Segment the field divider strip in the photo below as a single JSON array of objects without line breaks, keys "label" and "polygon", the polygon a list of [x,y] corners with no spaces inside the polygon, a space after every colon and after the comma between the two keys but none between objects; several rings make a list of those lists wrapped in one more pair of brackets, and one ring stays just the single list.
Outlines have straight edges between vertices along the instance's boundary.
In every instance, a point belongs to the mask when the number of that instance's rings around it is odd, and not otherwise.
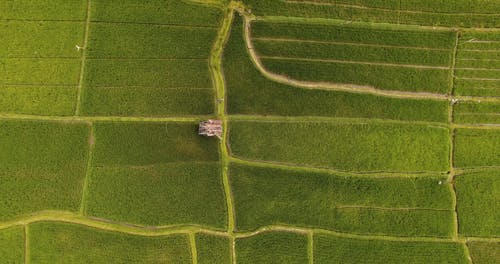
[{"label": "field divider strip", "polygon": [[304,58],[296,57],[291,57],[269,56],[261,56],[257,55],[260,59],[277,60],[285,61],[306,62],[313,62],[332,63],[351,64],[364,65],[375,66],[394,67],[398,67],[420,69],[432,69],[449,70],[451,67],[443,66],[428,66],[424,65],[402,64],[389,63],[375,62],[353,61],[347,60],[325,59]]},{"label": "field divider strip", "polygon": [[490,81],[500,81],[500,78],[484,78],[468,77],[458,77],[455,79],[462,80],[473,80]]},{"label": "field divider strip", "polygon": [[486,71],[500,71],[500,69],[494,68],[479,68],[463,67],[458,67],[454,69],[465,70],[469,70]]},{"label": "field divider strip", "polygon": [[253,40],[261,41],[266,42],[289,42],[306,43],[329,44],[341,45],[352,46],[359,46],[376,47],[385,48],[408,49],[421,50],[444,51],[449,51],[449,49],[441,48],[420,47],[414,46],[402,46],[382,44],[378,44],[360,43],[352,42],[332,41],[310,40],[305,39],[283,38],[261,37],[252,37]]},{"label": "field divider strip", "polygon": [[86,63],[86,51],[88,47],[88,37],[90,29],[91,3],[92,0],[87,0],[86,19],[83,40],[83,45],[82,49],[81,62],[79,78],[77,94],[75,112],[74,116],[75,115],[76,116],[80,115],[81,109],[82,92],[84,79],[84,75]]},{"label": "field divider strip", "polygon": [[384,8],[376,7],[372,7],[360,5],[344,4],[340,3],[328,2],[319,2],[307,0],[303,0],[299,1],[295,0],[284,0],[285,3],[295,4],[316,5],[321,6],[344,7],[358,9],[378,11],[393,12],[397,12],[413,14],[424,14],[447,15],[475,15],[496,16],[499,14],[495,13],[483,13],[461,12],[463,13],[457,12],[443,12],[427,11],[415,10],[395,9]]},{"label": "field divider strip", "polygon": [[191,231],[188,235],[189,239],[191,256],[192,256],[192,264],[197,264],[198,262],[198,258],[196,240],[196,233],[192,232]]},{"label": "field divider strip", "polygon": [[93,152],[95,145],[95,128],[93,123],[90,123],[90,131],[88,141],[88,148],[89,148],[87,156],[87,162],[85,172],[84,180],[82,190],[82,194],[79,212],[81,213],[79,214],[85,215],[87,207],[86,202],[88,198],[89,186],[93,168],[92,166],[93,156]]},{"label": "field divider strip", "polygon": [[40,120],[44,121],[65,122],[73,121],[74,122],[100,122],[98,121],[107,122],[197,122],[208,118],[212,118],[214,115],[201,115],[178,117],[173,116],[171,117],[137,117],[107,116],[47,116],[35,115],[13,114],[8,114],[0,113],[0,119],[13,120]]},{"label": "field divider strip", "polygon": [[57,87],[64,88],[69,88],[67,87],[77,88],[78,86],[79,85],[74,85],[56,84],[52,85],[48,84],[6,84],[0,83],[0,86],[7,87],[29,87],[48,88],[59,88]]},{"label": "field divider strip", "polygon": [[265,167],[291,170],[323,173],[330,174],[334,174],[340,176],[359,177],[378,178],[376,179],[389,178],[397,178],[420,177],[425,177],[446,178],[446,174],[443,172],[361,172],[343,171],[337,170],[330,168],[324,168],[292,164],[272,161],[251,160],[231,155],[228,161],[249,166]]},{"label": "field divider strip", "polygon": [[209,59],[207,58],[149,58],[129,57],[131,58],[123,57],[117,57],[101,58],[97,58],[93,57],[95,58],[87,58],[87,60],[92,61],[120,61],[124,60],[139,61],[206,61]]},{"label": "field divider strip", "polygon": [[29,264],[30,262],[30,256],[29,239],[29,228],[28,224],[25,224],[23,228],[24,230],[24,237],[25,241],[24,250],[24,262],[25,264]]},{"label": "field divider strip", "polygon": [[378,118],[356,118],[344,117],[322,116],[276,116],[268,115],[270,116],[258,115],[229,115],[229,120],[238,121],[243,121],[280,122],[285,122],[292,123],[296,122],[307,123],[337,123],[341,124],[346,123],[358,123],[391,124],[414,125],[420,125],[437,126],[445,128],[450,126],[448,123],[440,122],[409,120],[386,119]]}]

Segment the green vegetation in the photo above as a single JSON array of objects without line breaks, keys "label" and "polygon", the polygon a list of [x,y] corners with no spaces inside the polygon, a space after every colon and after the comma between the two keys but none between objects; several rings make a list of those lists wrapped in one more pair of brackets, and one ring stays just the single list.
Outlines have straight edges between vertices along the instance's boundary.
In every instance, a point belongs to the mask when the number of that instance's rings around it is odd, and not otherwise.
[{"label": "green vegetation", "polygon": [[87,214],[117,221],[146,225],[175,225],[192,224],[223,228],[226,224],[226,208],[221,176],[218,160],[218,148],[216,140],[198,136],[196,132],[197,125],[190,123],[113,123],[95,123],[95,148],[93,152],[92,173],[89,183],[89,192],[87,204]]},{"label": "green vegetation", "polygon": [[85,20],[87,1],[75,0],[60,1],[48,0],[39,0],[35,1],[29,0],[18,0],[14,1],[0,1],[0,19],[22,19],[45,20]]},{"label": "green vegetation", "polygon": [[271,57],[275,56],[284,58],[332,60],[383,63],[404,64],[410,64],[436,66],[449,66],[451,59],[451,50],[433,50],[417,49],[394,47],[378,47],[353,44],[345,44],[333,42],[329,43],[319,42],[306,42],[302,40],[271,40],[257,39],[253,41],[254,46],[259,56]]},{"label": "green vegetation", "polygon": [[141,166],[97,167],[93,168],[90,180],[86,214],[115,221],[154,226],[179,225],[185,225],[189,224],[207,226],[223,229],[226,227],[226,206],[219,163],[214,162],[203,164],[192,162],[172,163],[159,165]]},{"label": "green vegetation", "polygon": [[83,34],[84,26],[84,22],[65,22],[45,21],[41,22],[19,21],[2,21],[0,24],[0,35],[9,39],[9,41],[4,41],[0,42],[0,57],[6,58],[33,57],[38,58],[51,57],[80,58],[80,53],[75,48],[75,44],[84,45],[81,43]]},{"label": "green vegetation", "polygon": [[196,234],[197,259],[199,264],[231,263],[231,246],[229,238],[225,237],[221,237],[200,233]]},{"label": "green vegetation", "polygon": [[[439,185],[439,181],[446,181],[442,177],[400,178],[380,178],[341,176],[319,173],[230,164],[230,176],[235,204],[236,223],[239,230],[252,230],[264,225],[281,224],[314,227],[344,232],[385,234],[406,236],[419,235],[447,236],[451,233],[452,215],[451,209],[452,203],[448,184]],[[404,208],[415,208],[410,211]]]},{"label": "green vegetation", "polygon": [[0,71],[0,83],[3,85],[20,85],[49,86],[64,86],[77,85],[80,71],[80,60],[76,59],[60,59],[18,58],[0,58],[0,67],[2,67],[2,71]]},{"label": "green vegetation", "polygon": [[500,202],[500,182],[498,179],[500,175],[500,171],[488,171],[466,173],[456,177],[457,205],[459,220],[459,231],[462,236],[489,236],[496,237],[500,235],[500,227],[498,224],[500,221],[500,211],[495,210]]},{"label": "green vegetation", "polygon": [[0,121],[0,173],[0,213],[0,220],[8,220],[43,210],[62,210],[75,211],[79,210],[88,149],[88,140],[89,128],[88,124],[72,123],[59,123],[36,121],[4,121]]},{"label": "green vegetation", "polygon": [[399,171],[403,172],[418,171],[446,171],[449,167],[448,157],[449,153],[449,132],[446,128],[421,125],[343,122],[286,122],[231,121],[229,138],[232,154],[239,157],[255,160],[292,163],[299,165],[334,168],[342,170],[355,171]]},{"label": "green vegetation", "polygon": [[238,239],[236,241],[236,256],[237,262],[242,264],[251,263],[264,263],[268,264],[289,263],[295,263],[299,264],[308,263],[308,241],[306,235],[292,233],[278,232],[265,232],[251,237]]},{"label": "green vegetation", "polygon": [[39,222],[29,225],[30,263],[144,263],[144,261],[151,263],[192,263],[190,249],[187,235],[175,235],[155,237],[144,237],[99,230],[74,224],[60,223]]},{"label": "green vegetation", "polygon": [[109,21],[122,22],[145,23],[155,23],[160,24],[201,26],[212,27],[217,27],[222,19],[222,12],[216,8],[192,3],[183,0],[179,1],[163,0],[148,0],[147,4],[137,6],[137,2],[133,0],[92,0],[91,11],[91,21]]},{"label": "green vegetation", "polygon": [[173,26],[142,24],[121,24],[91,23],[92,33],[89,37],[89,49],[87,54],[87,58],[97,58],[101,59],[106,58],[151,58],[155,59],[164,58],[197,58],[208,59],[211,45],[216,35],[216,29],[208,28],[194,28],[187,26]]},{"label": "green vegetation", "polygon": [[500,104],[495,102],[477,102],[469,101],[467,102],[462,102],[455,104],[454,109],[454,122],[459,123],[475,123],[500,124]]},{"label": "green vegetation", "polygon": [[449,92],[449,83],[450,69],[424,68],[403,67],[388,65],[372,65],[351,63],[316,61],[280,59],[270,59],[264,58],[261,61],[268,70],[297,80],[322,83],[323,82],[369,86],[380,89],[391,90],[397,90],[413,92],[427,92],[444,94]]},{"label": "green vegetation", "polygon": [[498,51],[500,48],[500,33],[493,31],[463,31],[458,44],[457,56],[455,66],[455,85],[454,90],[456,95],[485,96],[500,96],[500,79],[498,79],[500,63],[500,54]]},{"label": "green vegetation", "polygon": [[[188,60],[182,59],[163,60],[130,59],[126,60],[87,60],[85,86],[83,93],[83,113],[89,115],[145,115],[162,116],[175,114],[179,115],[210,114],[214,112],[214,103],[213,90],[210,90],[211,82],[207,66],[207,60],[203,59]],[[203,91],[197,88],[208,88]]]},{"label": "green vegetation", "polygon": [[252,9],[252,13],[259,16],[279,16],[309,18],[318,18],[341,19],[357,21],[379,22],[403,24],[428,25],[472,27],[498,27],[500,17],[498,3],[494,0],[486,0],[479,3],[472,0],[463,0],[450,2],[444,1],[434,1],[430,0],[422,1],[417,0],[387,1],[374,1],[368,0],[354,1],[318,0],[302,1],[290,1],[244,0],[245,4]]},{"label": "green vegetation", "polygon": [[60,115],[62,116],[73,115],[76,102],[77,91],[75,87],[63,87],[59,86],[53,87],[23,86],[4,86],[0,85],[0,112],[5,112],[22,114],[45,115]]},{"label": "green vegetation", "polygon": [[401,99],[354,93],[304,89],[277,83],[266,79],[253,65],[247,53],[242,34],[242,18],[236,17],[236,21],[231,32],[231,36],[226,46],[223,62],[227,91],[227,107],[230,114],[280,115],[285,116],[321,116],[352,117],[432,121],[447,122],[448,103],[444,101],[408,99]]},{"label": "green vegetation", "polygon": [[460,168],[488,166],[500,166],[500,140],[499,142],[500,134],[500,130],[476,129],[457,129],[455,132],[455,141],[454,160],[455,166]]},{"label": "green vegetation", "polygon": [[197,136],[197,124],[193,123],[181,123],[169,122],[165,123],[139,122],[106,122],[106,123],[95,123],[95,133],[96,143],[93,158],[93,165],[97,167],[102,166],[113,166],[117,165],[134,166],[150,165],[173,162],[218,161],[219,157],[218,150],[218,143],[216,139]]},{"label": "green vegetation", "polygon": [[497,263],[500,258],[500,243],[490,242],[479,242],[473,241],[475,242],[468,242],[467,244],[473,263],[478,264],[493,264]]},{"label": "green vegetation", "polygon": [[358,239],[338,237],[320,234],[314,236],[314,262],[319,264],[328,263],[362,264],[411,263],[469,263],[465,254],[464,246],[458,243],[444,242],[415,242],[372,240]]},{"label": "green vegetation", "polygon": [[455,42],[455,33],[450,30],[437,30],[433,31],[416,27],[385,24],[361,23],[347,23],[337,20],[326,24],[317,23],[279,22],[256,21],[252,23],[252,37],[257,38],[269,38],[292,39],[318,41],[356,43],[379,45],[387,45],[405,47],[417,47],[437,49],[453,49]]},{"label": "green vegetation", "polygon": [[85,101],[83,104],[83,113],[87,115],[110,116],[142,116],[193,115],[195,114],[204,115],[212,114],[214,110],[214,92],[212,88],[162,88],[142,87],[137,86],[133,87],[87,87],[85,93]]},{"label": "green vegetation", "polygon": [[23,227],[16,226],[11,228],[0,230],[0,251],[1,261],[4,263],[14,264],[18,264],[25,263],[24,256],[25,240]]}]

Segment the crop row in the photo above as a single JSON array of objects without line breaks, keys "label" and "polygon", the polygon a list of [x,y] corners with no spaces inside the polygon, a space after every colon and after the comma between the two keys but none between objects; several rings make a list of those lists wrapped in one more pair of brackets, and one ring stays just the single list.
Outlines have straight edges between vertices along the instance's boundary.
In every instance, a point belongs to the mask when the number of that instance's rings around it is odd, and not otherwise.
[{"label": "crop row", "polygon": [[347,61],[370,62],[379,63],[406,64],[436,66],[449,66],[451,59],[451,50],[434,50],[412,49],[393,47],[380,47],[334,43],[317,43],[300,40],[294,41],[271,41],[258,39],[254,41],[254,47],[259,56],[273,56],[289,58],[328,59]]},{"label": "crop row", "polygon": [[[255,45],[256,52],[263,57],[261,62],[269,71],[300,80],[318,82],[324,82],[370,86],[380,89],[442,93],[447,93],[449,89],[450,68],[452,49],[455,39],[455,33],[451,31],[439,31],[435,32],[415,29],[377,28],[370,26],[363,27],[359,25],[342,25],[292,24],[257,22],[252,25],[252,35],[257,38]],[[442,67],[422,67],[422,65]],[[405,68],[397,66],[404,63]],[[277,39],[282,41],[268,41]],[[307,61],[311,59],[316,61]]]},{"label": "crop row", "polygon": [[247,52],[243,36],[242,21],[240,17],[235,17],[236,21],[225,49],[223,60],[223,66],[227,89],[227,106],[229,114],[248,114],[294,116],[324,116],[378,118],[406,120],[419,120],[447,122],[448,103],[444,101],[391,98],[355,93],[304,89],[273,82],[264,77],[254,66]]},{"label": "crop row", "polygon": [[365,1],[356,3],[369,6],[358,6],[350,1],[348,3],[335,1],[322,4],[318,4],[318,1],[277,1],[255,0],[245,0],[244,2],[257,16],[279,16],[296,17],[340,19],[358,21],[378,22],[423,25],[455,26],[468,27],[498,27],[498,19],[500,15],[493,10],[498,10],[498,5],[496,5],[494,0],[483,2],[479,5],[471,1],[463,1],[450,3],[439,1],[401,1],[401,7],[398,2],[393,6],[391,1]]},{"label": "crop row", "polygon": [[439,30],[433,31],[425,29],[419,29],[412,27],[399,26],[362,23],[353,23],[347,24],[342,21],[335,23],[324,24],[316,23],[291,23],[275,22],[257,21],[252,23],[252,37],[259,38],[277,38],[321,41],[340,42],[359,43],[379,45],[387,45],[407,47],[418,47],[438,49],[453,49],[455,42],[455,33],[450,30]]}]

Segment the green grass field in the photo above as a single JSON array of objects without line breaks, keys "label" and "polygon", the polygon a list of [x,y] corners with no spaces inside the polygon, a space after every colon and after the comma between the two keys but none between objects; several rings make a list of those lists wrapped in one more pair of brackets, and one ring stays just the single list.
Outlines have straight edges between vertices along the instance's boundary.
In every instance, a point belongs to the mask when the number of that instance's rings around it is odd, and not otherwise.
[{"label": "green grass field", "polygon": [[458,206],[457,210],[459,218],[460,227],[459,232],[465,236],[498,236],[500,233],[500,227],[497,225],[500,220],[500,211],[490,209],[495,208],[500,202],[500,184],[498,180],[500,173],[498,170],[466,173],[462,175],[458,175],[456,179],[457,202]]},{"label": "green grass field", "polygon": [[89,133],[90,129],[87,124],[79,123],[65,123],[34,121],[10,121],[2,120],[0,124],[0,177],[1,183],[0,188],[0,220],[6,221],[25,216],[40,211],[51,210],[79,211],[82,193],[82,184],[84,180],[88,149]]},{"label": "green grass field", "polygon": [[[500,264],[500,27],[500,2],[496,0],[55,0],[0,0],[0,264],[103,263],[269,264],[384,263],[426,263]],[[220,119],[223,132],[213,137],[199,136],[200,121]]]},{"label": "green grass field", "polygon": [[464,246],[458,243],[426,242],[410,242],[357,239],[338,237],[320,234],[314,236],[314,249],[315,263],[371,263],[450,263],[468,263]]},{"label": "green grass field", "polygon": [[[401,172],[422,171],[446,171],[449,166],[448,161],[449,152],[448,129],[423,125],[379,124],[375,123],[319,122],[302,122],[231,121],[229,139],[232,155],[253,160],[287,163],[300,165],[332,168],[349,171],[397,171]],[[428,160],[429,155],[434,158]]]},{"label": "green grass field", "polygon": [[419,235],[446,236],[450,235],[452,223],[452,198],[448,184],[438,184],[446,182],[444,178],[433,176],[418,178],[406,177],[402,175],[398,177],[377,177],[343,176],[309,172],[231,164],[229,172],[235,205],[236,223],[238,230],[253,230],[261,226],[277,224],[288,224],[334,230],[342,232],[386,234],[405,236]]},{"label": "green grass field", "polygon": [[[236,21],[232,29],[224,54],[223,62],[227,92],[227,108],[229,114],[264,115],[295,116],[323,116],[368,118],[446,122],[447,120],[448,103],[444,101],[415,99],[403,99],[345,92],[303,89],[274,82],[262,76],[252,63],[247,52],[243,38],[242,21],[236,17]],[[273,29],[272,33],[284,32],[284,28]],[[254,34],[260,23],[256,22],[252,27]],[[314,30],[301,30],[306,33]],[[272,24],[263,24],[267,26]]]},{"label": "green grass field", "polygon": [[221,237],[199,233],[197,233],[195,239],[197,250],[197,259],[198,263],[202,264],[223,263],[231,263],[232,256],[231,255],[231,245],[229,239],[225,237]]},{"label": "green grass field", "polygon": [[147,237],[116,233],[110,232],[73,224],[65,223],[40,222],[29,225],[29,242],[31,246],[29,262],[34,263],[142,263],[146,262],[151,263],[191,263],[191,255],[187,236],[179,234],[175,235],[155,237]]},{"label": "green grass field", "polygon": [[471,256],[473,263],[482,264],[493,264],[497,262],[500,257],[500,243],[482,242],[471,242],[467,244],[470,251]]},{"label": "green grass field", "polygon": [[0,254],[2,257],[2,262],[16,264],[25,263],[24,256],[25,240],[24,235],[24,231],[22,227],[14,227],[6,229],[0,230]]},{"label": "green grass field", "polygon": [[307,263],[308,259],[308,241],[306,236],[298,234],[278,232],[268,232],[247,238],[241,238],[236,240],[236,259],[238,263]]}]

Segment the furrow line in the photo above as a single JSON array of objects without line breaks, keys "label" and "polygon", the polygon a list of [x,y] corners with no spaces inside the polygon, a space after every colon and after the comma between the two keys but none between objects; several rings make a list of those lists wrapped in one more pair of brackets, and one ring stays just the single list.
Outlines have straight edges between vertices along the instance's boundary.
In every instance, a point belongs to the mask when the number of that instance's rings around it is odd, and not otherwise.
[{"label": "furrow line", "polygon": [[162,23],[138,22],[122,21],[109,21],[95,20],[91,20],[90,23],[103,24],[115,24],[136,25],[148,25],[153,26],[172,27],[185,28],[200,29],[215,30],[219,29],[215,26],[197,25],[176,24]]},{"label": "furrow line", "polygon": [[87,0],[86,15],[86,20],[83,39],[83,47],[81,47],[82,51],[81,60],[79,79],[77,92],[76,105],[74,115],[76,116],[80,115],[81,109],[82,92],[84,79],[84,75],[86,64],[86,51],[88,47],[88,39],[90,28],[91,4],[92,0]]},{"label": "furrow line", "polygon": [[449,51],[449,49],[437,48],[424,47],[410,46],[402,46],[392,45],[380,44],[358,43],[352,42],[332,41],[310,40],[303,39],[283,38],[261,37],[252,37],[252,40],[256,41],[271,42],[286,42],[307,43],[328,44],[341,45],[369,47],[391,48],[402,49],[424,50],[441,51]]},{"label": "furrow line", "polygon": [[386,63],[378,62],[374,62],[354,61],[346,60],[324,59],[303,58],[295,57],[291,57],[269,56],[261,56],[257,55],[260,59],[277,60],[285,61],[306,62],[311,62],[334,63],[350,64],[367,65],[374,66],[397,67],[409,68],[422,69],[434,69],[449,70],[451,67],[443,66],[427,66],[423,65],[405,64]]},{"label": "furrow line", "polygon": [[83,183],[81,200],[80,205],[80,209],[79,211],[81,215],[86,215],[87,205],[86,207],[86,202],[88,198],[88,191],[89,193],[88,187],[90,183],[90,179],[92,175],[92,170],[93,152],[95,144],[95,133],[94,124],[90,122],[90,131],[88,141],[88,148],[89,148],[87,156],[87,161],[84,179]]}]

